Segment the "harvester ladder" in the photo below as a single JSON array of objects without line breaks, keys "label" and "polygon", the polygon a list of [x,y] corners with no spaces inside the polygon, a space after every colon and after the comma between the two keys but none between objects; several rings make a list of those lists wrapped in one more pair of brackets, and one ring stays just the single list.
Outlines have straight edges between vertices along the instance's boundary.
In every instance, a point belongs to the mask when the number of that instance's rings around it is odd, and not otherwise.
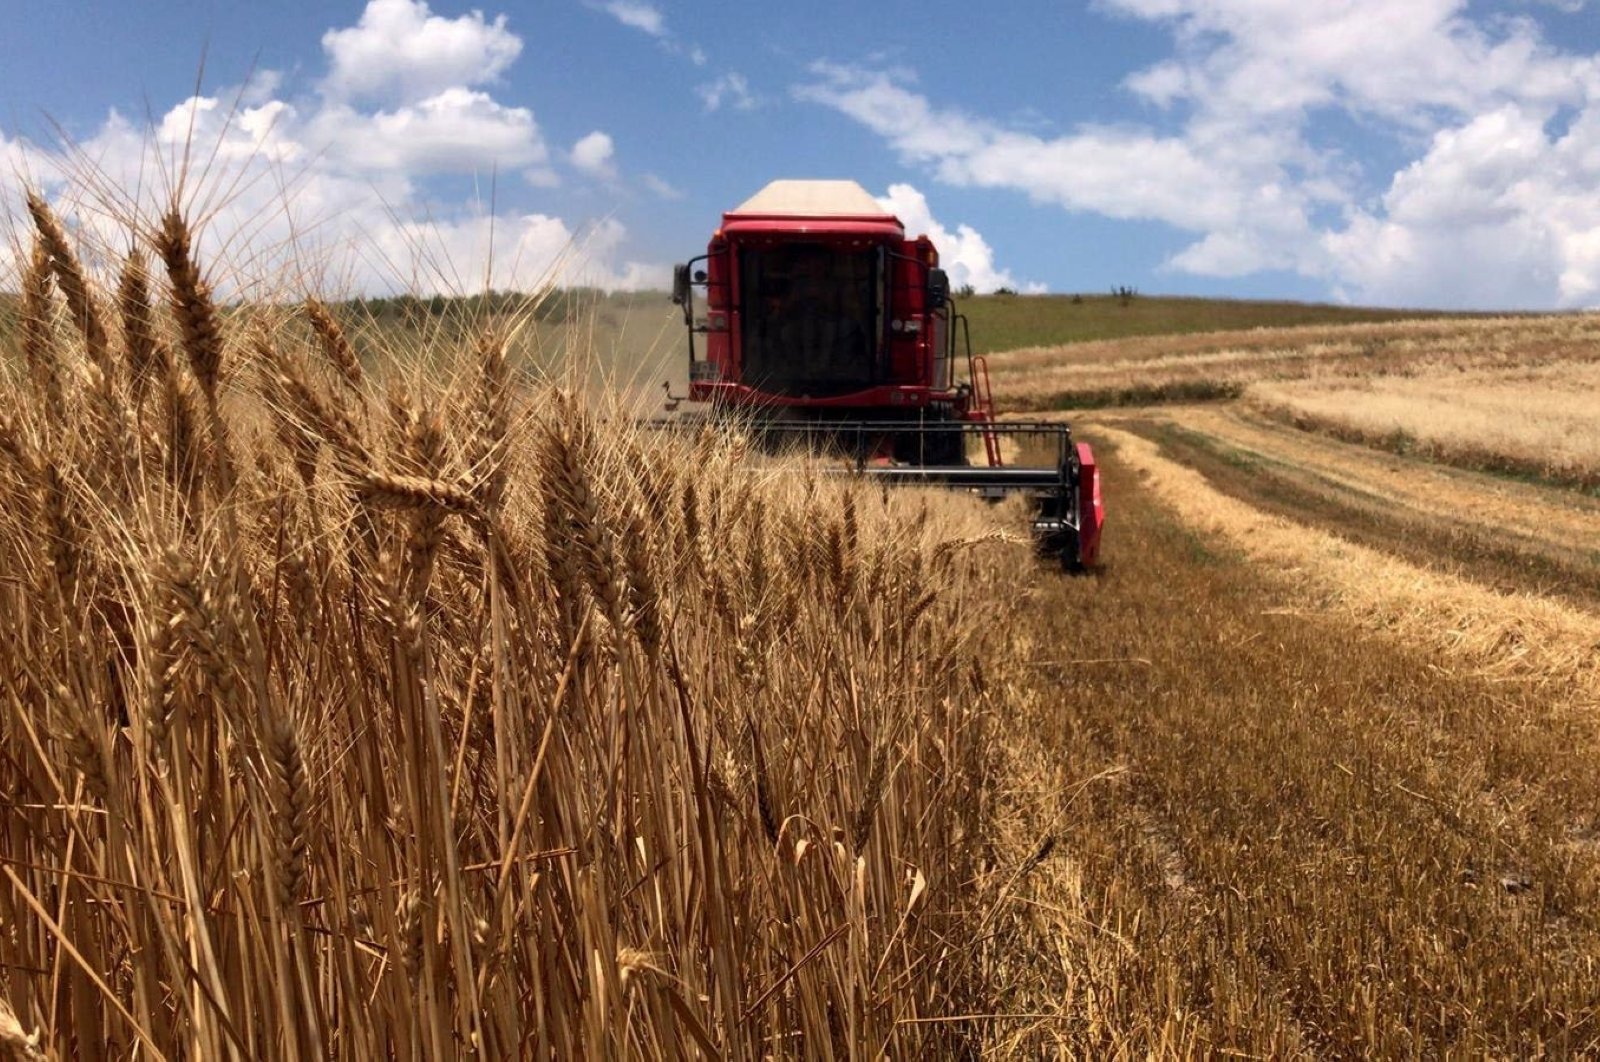
[{"label": "harvester ladder", "polygon": [[[995,421],[993,397],[986,358],[982,355],[970,356],[969,372],[972,380],[975,410],[981,423],[991,426]],[[983,436],[989,467],[1001,467],[1003,463],[999,437],[993,430],[984,430]]]}]

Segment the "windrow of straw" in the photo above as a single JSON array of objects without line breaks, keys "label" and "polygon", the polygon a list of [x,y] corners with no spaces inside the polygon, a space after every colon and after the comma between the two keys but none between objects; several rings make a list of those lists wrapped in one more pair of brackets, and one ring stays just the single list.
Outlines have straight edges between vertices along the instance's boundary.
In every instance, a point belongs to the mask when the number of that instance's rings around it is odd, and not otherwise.
[{"label": "windrow of straw", "polygon": [[140,239],[112,298],[98,290],[42,201],[26,323],[0,389],[0,824],[0,1053],[31,1057],[546,1057],[848,1055],[964,1050],[970,1026],[935,1019],[980,1007],[983,988],[961,933],[983,871],[998,730],[975,660],[975,624],[956,605],[1007,566],[979,565],[940,513],[916,496],[869,493],[819,474],[772,473],[727,433],[676,441],[647,435],[509,363],[501,330],[426,357],[454,372],[423,377],[392,352],[367,349],[326,306],[224,311],[214,300],[185,218],[175,209]]}]

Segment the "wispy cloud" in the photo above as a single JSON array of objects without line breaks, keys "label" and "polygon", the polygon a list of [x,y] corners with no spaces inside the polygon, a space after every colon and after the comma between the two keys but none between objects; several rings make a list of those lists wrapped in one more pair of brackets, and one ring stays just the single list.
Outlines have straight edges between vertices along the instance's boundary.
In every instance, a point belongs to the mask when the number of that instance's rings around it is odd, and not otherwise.
[{"label": "wispy cloud", "polygon": [[695,67],[705,67],[710,60],[704,48],[697,43],[683,41],[668,28],[665,14],[657,5],[646,0],[586,0],[589,7],[607,14],[624,26],[643,33],[654,39],[664,52],[686,60]]},{"label": "wispy cloud", "polygon": [[[835,109],[877,133],[906,162],[949,184],[1016,190],[1039,202],[1121,219],[1156,220],[1195,237],[1168,261],[1171,268],[1216,277],[1285,269],[1323,280],[1332,291],[1369,302],[1484,305],[1580,305],[1600,301],[1600,133],[1600,57],[1563,52],[1528,19],[1474,19],[1462,0],[1349,0],[1337,5],[1241,0],[1100,0],[1100,10],[1165,26],[1175,43],[1172,56],[1127,76],[1126,91],[1166,113],[1163,126],[1084,124],[1057,136],[1040,135],[933,101],[904,76],[877,68],[818,62],[794,96]],[[1345,124],[1327,133],[1329,116],[1340,116],[1412,160],[1397,171],[1367,172],[1351,156]]]},{"label": "wispy cloud", "polygon": [[610,15],[623,25],[658,39],[665,39],[668,35],[664,13],[657,6],[643,0],[603,0],[594,6]]},{"label": "wispy cloud", "polygon": [[659,198],[666,200],[680,200],[685,197],[683,192],[659,176],[651,173],[645,173],[639,179],[647,190]]},{"label": "wispy cloud", "polygon": [[696,86],[696,93],[701,98],[705,112],[714,112],[726,105],[733,109],[746,111],[755,109],[760,103],[751,91],[746,77],[740,73],[730,71],[709,82]]}]

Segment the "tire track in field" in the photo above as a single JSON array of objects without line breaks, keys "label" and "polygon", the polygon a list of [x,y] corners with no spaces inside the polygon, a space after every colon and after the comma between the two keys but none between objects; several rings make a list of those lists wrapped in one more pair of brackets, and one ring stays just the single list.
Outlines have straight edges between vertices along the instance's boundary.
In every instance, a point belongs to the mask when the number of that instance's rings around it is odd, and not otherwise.
[{"label": "tire track in field", "polygon": [[1468,518],[1527,549],[1538,549],[1600,564],[1600,500],[1572,491],[1547,487],[1428,461],[1419,461],[1281,424],[1236,406],[1173,410],[1171,419],[1252,454],[1311,472],[1356,494],[1369,495],[1405,510],[1447,521]]},{"label": "tire track in field", "polygon": [[1600,700],[1600,617],[1539,595],[1496,591],[1458,577],[1426,569],[1330,533],[1274,516],[1216,490],[1200,473],[1163,456],[1155,444],[1132,432],[1108,426],[1097,430],[1116,444],[1121,459],[1144,475],[1150,487],[1192,527],[1231,543],[1255,560],[1291,574],[1327,606],[1343,610],[1370,625],[1393,631],[1409,640],[1460,657],[1484,672],[1571,681],[1591,705]]},{"label": "tire track in field", "polygon": [[[1313,451],[1310,461],[1272,445],[1239,440],[1231,418],[1190,410],[1176,416],[1121,421],[1122,426],[1157,442],[1167,456],[1202,473],[1215,489],[1270,514],[1305,524],[1423,567],[1451,574],[1494,589],[1553,597],[1589,612],[1600,612],[1600,520],[1572,510],[1554,498],[1523,505],[1526,510],[1540,507],[1534,518],[1521,523],[1498,498],[1498,484],[1465,478],[1453,491],[1454,504],[1415,497],[1411,483],[1432,470],[1398,458],[1378,475],[1359,465],[1353,470],[1336,462],[1346,454]],[[1549,518],[1564,512],[1588,523],[1586,536]]]},{"label": "tire track in field", "polygon": [[1600,520],[1600,498],[1430,461],[1404,458],[1388,451],[1297,428],[1243,405],[1173,410],[1186,425],[1224,437],[1229,441],[1301,464],[1432,512],[1457,512],[1475,505],[1493,506],[1514,527],[1537,527],[1566,544],[1592,543],[1596,522]]}]

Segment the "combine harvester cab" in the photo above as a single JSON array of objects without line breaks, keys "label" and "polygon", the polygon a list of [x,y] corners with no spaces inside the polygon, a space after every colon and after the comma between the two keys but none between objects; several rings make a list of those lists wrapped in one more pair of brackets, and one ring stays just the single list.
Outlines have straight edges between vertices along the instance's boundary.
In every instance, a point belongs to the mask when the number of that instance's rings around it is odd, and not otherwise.
[{"label": "combine harvester cab", "polygon": [[[1058,557],[1066,569],[1080,571],[1095,561],[1103,515],[1097,469],[1091,449],[1061,423],[997,420],[983,357],[972,356],[966,318],[957,311],[936,249],[926,235],[908,239],[902,222],[853,181],[779,180],[724,216],[705,253],[675,270],[673,301],[682,306],[689,335],[689,401],[707,404],[714,415],[740,419],[773,445],[790,440],[851,455],[850,472],[882,482],[942,486],[994,499],[1020,493],[1034,500],[1033,532],[1040,549]],[[1016,454],[1040,463],[1012,464]]]}]

